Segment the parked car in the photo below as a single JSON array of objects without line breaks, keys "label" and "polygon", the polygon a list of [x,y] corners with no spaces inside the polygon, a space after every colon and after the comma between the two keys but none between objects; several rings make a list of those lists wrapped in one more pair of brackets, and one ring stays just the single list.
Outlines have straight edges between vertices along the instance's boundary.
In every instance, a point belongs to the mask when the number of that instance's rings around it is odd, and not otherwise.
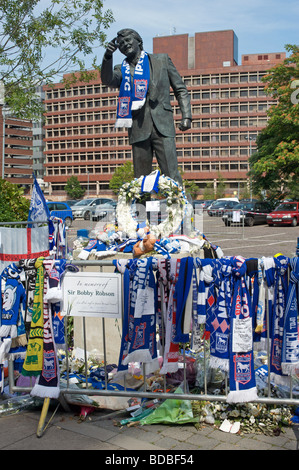
[{"label": "parked car", "polygon": [[72,225],[73,217],[72,211],[69,205],[65,202],[63,202],[47,201],[47,205],[49,209],[51,217],[52,216],[57,217],[63,220],[66,226],[69,227]]},{"label": "parked car", "polygon": [[215,200],[196,200],[192,202],[193,207],[195,210],[201,208],[199,209],[207,210],[214,201],[215,203]]},{"label": "parked car", "polygon": [[85,218],[83,219],[88,220],[90,219],[92,210],[97,206],[104,203],[109,202],[113,202],[113,199],[105,198],[87,198],[89,199],[84,199],[79,201],[72,206],[71,207],[71,208],[73,212],[73,217],[76,218]]},{"label": "parked car", "polygon": [[210,206],[207,212],[209,216],[216,216],[221,217],[224,213],[226,211],[235,207],[235,206],[239,204],[239,201],[236,199],[220,199],[222,200],[217,200],[213,203]]},{"label": "parked car", "polygon": [[267,224],[267,214],[271,213],[272,208],[268,202],[254,200],[250,202],[244,202],[239,204],[234,207],[232,211],[228,211],[223,214],[222,218],[226,226],[230,226],[232,224],[243,224],[244,220],[244,225],[251,226],[258,224]]},{"label": "parked car", "polygon": [[77,199],[73,199],[71,200],[66,200],[62,202],[64,202],[70,206],[71,207],[78,202],[80,201]]},{"label": "parked car", "polygon": [[109,221],[114,221],[115,217],[117,202],[113,201],[109,202],[107,202],[103,204],[101,204],[92,209],[91,216],[92,220],[94,221],[98,221],[102,219],[106,216]]},{"label": "parked car", "polygon": [[278,225],[290,225],[294,227],[298,225],[299,219],[299,202],[283,202],[276,207],[273,211],[268,214],[267,218],[267,222],[269,226]]}]

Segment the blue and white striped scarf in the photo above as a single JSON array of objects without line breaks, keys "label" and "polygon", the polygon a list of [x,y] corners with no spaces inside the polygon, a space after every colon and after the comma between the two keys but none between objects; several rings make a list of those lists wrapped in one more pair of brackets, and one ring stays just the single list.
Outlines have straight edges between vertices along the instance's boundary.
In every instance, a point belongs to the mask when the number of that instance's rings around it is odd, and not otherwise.
[{"label": "blue and white striped scarf", "polygon": [[198,293],[197,306],[198,320],[198,324],[202,324],[206,322],[207,316],[207,308],[209,308],[213,305],[214,291],[214,283],[213,272],[214,260],[210,259],[206,259],[194,258],[195,267],[199,269],[198,282]]},{"label": "blue and white striped scarf", "polygon": [[193,287],[194,265],[193,258],[189,257],[181,259],[179,274],[175,288],[174,297],[176,300],[177,307],[176,316],[176,334],[174,338],[174,343],[185,343],[189,342],[189,334],[192,316],[193,302]]},{"label": "blue and white striped scarf", "polygon": [[281,365],[283,374],[290,375],[294,374],[299,366],[299,353],[298,330],[298,322],[299,288],[299,257],[295,257],[290,260],[291,270],[287,295],[285,317],[282,342],[282,360]]},{"label": "blue and white striped scarf", "polygon": [[215,285],[218,289],[215,308],[210,323],[210,368],[219,368],[225,371],[229,371],[229,347],[230,325],[231,295],[231,284],[232,268],[229,260],[217,260],[214,269]]},{"label": "blue and white striped scarf", "polygon": [[156,319],[157,295],[152,263],[152,257],[148,258],[128,261],[128,266],[130,273],[130,294],[128,320],[127,340],[125,346],[125,354],[123,354],[122,365],[127,365],[131,362],[139,362],[145,364],[147,374],[153,372],[159,368],[157,355],[156,334]]},{"label": "blue and white striped scarf", "polygon": [[239,256],[232,258],[233,290],[230,330],[230,356],[229,379],[230,391],[226,401],[232,403],[253,401],[258,398],[255,379],[253,349],[253,337],[252,332],[253,322],[250,298],[245,278],[246,274],[246,263],[244,258]]},{"label": "blue and white striped scarf", "polygon": [[271,344],[270,369],[271,379],[277,384],[285,384],[285,377],[283,377],[281,364],[282,358],[282,347],[285,319],[286,299],[288,286],[287,281],[287,271],[289,263],[289,258],[282,255],[278,255],[273,258],[275,266],[274,275],[274,292],[271,331]]},{"label": "blue and white striped scarf", "polygon": [[131,78],[130,65],[125,58],[121,66],[122,73],[122,80],[119,94],[117,110],[117,119],[114,127],[132,127],[132,111],[140,109],[144,105],[149,84],[150,76],[150,69],[148,55],[145,51],[142,51],[138,62],[135,68],[133,80],[133,86],[131,83]]}]

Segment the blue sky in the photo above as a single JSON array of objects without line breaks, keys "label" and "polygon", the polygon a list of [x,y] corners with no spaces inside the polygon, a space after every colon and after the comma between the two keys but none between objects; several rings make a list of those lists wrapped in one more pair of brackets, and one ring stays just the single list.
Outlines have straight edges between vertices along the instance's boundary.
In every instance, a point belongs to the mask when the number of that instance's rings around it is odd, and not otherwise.
[{"label": "blue sky", "polygon": [[[174,34],[187,34],[191,36],[198,32],[223,30],[232,29],[237,34],[238,40],[239,63],[241,63],[241,55],[252,53],[285,52],[285,44],[299,44],[299,4],[298,0],[198,0],[152,0],[145,2],[141,0],[104,0],[104,9],[112,9],[115,21],[106,32],[108,41],[116,36],[117,31],[126,27],[134,29],[140,33],[144,42],[144,48],[147,52],[152,53],[153,37]],[[94,51],[100,62],[105,49],[100,48]],[[123,56],[119,52],[115,57],[116,61],[122,60]]]}]

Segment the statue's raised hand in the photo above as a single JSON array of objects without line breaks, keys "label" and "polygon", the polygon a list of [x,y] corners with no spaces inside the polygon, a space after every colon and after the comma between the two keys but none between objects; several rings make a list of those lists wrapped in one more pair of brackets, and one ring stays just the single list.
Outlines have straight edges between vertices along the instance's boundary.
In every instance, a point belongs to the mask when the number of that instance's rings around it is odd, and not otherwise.
[{"label": "statue's raised hand", "polygon": [[105,58],[108,59],[112,57],[113,53],[117,50],[118,46],[117,42],[117,38],[115,37],[113,40],[108,43],[105,53]]}]

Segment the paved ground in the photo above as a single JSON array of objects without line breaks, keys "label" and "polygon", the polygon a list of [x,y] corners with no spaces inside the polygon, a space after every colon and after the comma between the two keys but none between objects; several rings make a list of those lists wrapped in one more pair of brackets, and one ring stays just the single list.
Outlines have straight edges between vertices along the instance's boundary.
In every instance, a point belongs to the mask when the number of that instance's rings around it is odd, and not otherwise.
[{"label": "paved ground", "polygon": [[[162,454],[169,454],[190,455],[199,462],[199,450],[285,450],[294,451],[299,449],[298,443],[299,431],[298,426],[287,428],[278,436],[269,436],[250,434],[239,435],[222,432],[209,424],[199,431],[191,424],[181,426],[177,425],[150,425],[129,427],[125,426],[121,427],[115,426],[114,422],[120,420],[121,414],[110,414],[107,410],[97,411],[90,415],[82,423],[75,412],[66,412],[58,410],[50,424],[45,430],[41,437],[37,437],[37,431],[40,415],[40,411],[28,411],[13,415],[0,417],[0,450],[99,450],[106,451],[99,457],[102,461],[112,455],[120,456],[124,455],[146,459],[151,455],[153,459]],[[53,410],[49,410],[47,421],[53,415]],[[143,453],[137,451],[148,451]]]},{"label": "paved ground", "polygon": [[[268,256],[273,256],[279,252],[287,256],[291,257],[295,256],[297,244],[297,240],[299,236],[299,227],[281,226],[270,227],[267,225],[256,225],[252,227],[225,227],[220,217],[210,217],[205,213],[203,219],[198,221],[198,229],[213,243],[221,247],[226,256],[242,255],[246,258]],[[72,226],[69,230],[69,239],[70,245],[76,237],[77,230],[82,229],[88,229],[91,234],[92,229],[96,226],[96,222],[88,221],[81,219],[75,219]]]}]

